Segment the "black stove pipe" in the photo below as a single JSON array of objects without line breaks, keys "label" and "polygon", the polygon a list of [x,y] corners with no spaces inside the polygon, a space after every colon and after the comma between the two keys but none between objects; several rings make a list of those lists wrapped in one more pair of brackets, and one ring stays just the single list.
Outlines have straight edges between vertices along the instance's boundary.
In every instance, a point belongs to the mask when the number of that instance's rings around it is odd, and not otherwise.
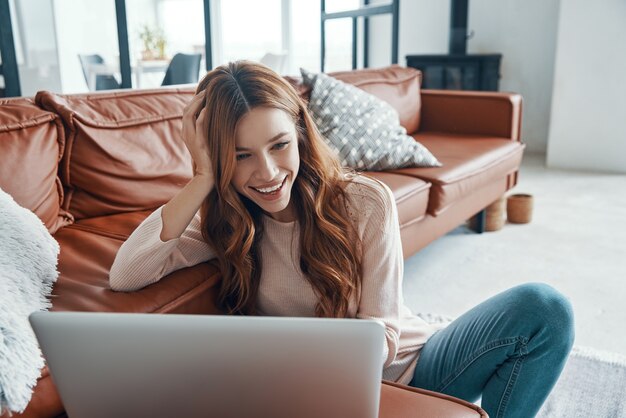
[{"label": "black stove pipe", "polygon": [[468,6],[469,0],[451,0],[450,30],[449,45],[449,54],[460,55],[465,55],[467,52],[467,36],[468,14]]}]

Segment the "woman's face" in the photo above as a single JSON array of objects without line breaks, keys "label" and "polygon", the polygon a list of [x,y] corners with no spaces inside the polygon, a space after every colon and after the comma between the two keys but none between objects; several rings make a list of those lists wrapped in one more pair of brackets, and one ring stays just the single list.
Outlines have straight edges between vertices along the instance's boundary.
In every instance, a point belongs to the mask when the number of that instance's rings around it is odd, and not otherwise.
[{"label": "woman's face", "polygon": [[292,187],[298,173],[300,161],[295,123],[289,115],[280,109],[265,107],[257,107],[250,111],[239,121],[236,132],[236,169],[232,179],[232,183],[237,192],[253,201],[263,210],[275,219],[282,222],[288,222],[296,219],[293,205],[290,201]]}]

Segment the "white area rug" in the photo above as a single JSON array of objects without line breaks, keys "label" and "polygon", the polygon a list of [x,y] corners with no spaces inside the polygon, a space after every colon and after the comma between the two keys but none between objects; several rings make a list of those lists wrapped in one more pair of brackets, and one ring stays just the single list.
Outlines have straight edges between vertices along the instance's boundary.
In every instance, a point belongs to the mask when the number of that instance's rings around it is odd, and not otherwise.
[{"label": "white area rug", "polygon": [[574,347],[563,372],[557,384],[537,416],[539,418],[613,418],[626,417],[626,356],[584,347]]}]

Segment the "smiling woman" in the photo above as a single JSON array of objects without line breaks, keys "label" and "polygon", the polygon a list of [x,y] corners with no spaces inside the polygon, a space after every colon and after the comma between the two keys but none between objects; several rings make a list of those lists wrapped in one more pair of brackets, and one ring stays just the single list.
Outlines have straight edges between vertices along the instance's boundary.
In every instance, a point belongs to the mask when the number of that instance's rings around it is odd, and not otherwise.
[{"label": "smiling woman", "polygon": [[[360,285],[360,240],[346,209],[347,199],[346,192],[347,176],[322,139],[299,96],[290,84],[265,66],[243,60],[220,67],[209,73],[199,84],[197,92],[201,99],[192,106],[203,107],[206,116],[198,113],[198,120],[206,119],[206,139],[215,186],[202,205],[202,234],[209,245],[216,250],[221,269],[225,277],[221,294],[223,306],[231,313],[258,313],[257,294],[262,275],[263,238],[268,218],[281,222],[298,222],[302,231],[300,246],[303,250],[300,259],[295,264],[308,274],[303,278],[310,283],[313,293],[320,295],[319,302],[311,304],[313,314],[320,316],[345,317],[351,299]],[[205,142],[202,134],[198,142]]]},{"label": "smiling woman", "polygon": [[110,270],[110,285],[113,290],[130,291],[144,287],[181,268],[217,258],[222,277],[217,301],[224,313],[250,315],[375,319],[385,326],[385,341],[381,355],[384,379],[434,390],[473,401],[481,395],[484,408],[495,417],[533,417],[558,377],[573,342],[572,308],[564,297],[547,285],[531,284],[519,286],[488,299],[444,328],[429,324],[409,311],[402,295],[403,258],[397,209],[390,189],[382,183],[342,168],[335,154],[330,151],[295,89],[284,79],[264,65],[239,60],[219,67],[205,75],[183,115],[183,138],[194,161],[194,177],[173,199],[150,215],[122,245]]}]

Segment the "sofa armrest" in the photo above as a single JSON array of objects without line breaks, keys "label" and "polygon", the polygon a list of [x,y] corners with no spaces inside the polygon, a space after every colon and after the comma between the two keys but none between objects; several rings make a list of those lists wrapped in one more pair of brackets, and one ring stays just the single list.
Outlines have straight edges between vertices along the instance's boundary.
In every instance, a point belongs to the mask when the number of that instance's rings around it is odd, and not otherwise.
[{"label": "sofa armrest", "polygon": [[468,402],[446,395],[426,390],[411,387],[387,381],[383,381],[381,388],[381,395],[379,413],[379,418],[425,418],[429,417],[450,418],[488,418],[487,413],[479,407]]},{"label": "sofa armrest", "polygon": [[516,141],[520,141],[520,137],[522,106],[522,98],[520,94],[499,92],[487,92],[423,89],[421,93],[422,104],[421,111],[421,119],[419,132],[442,132],[454,134],[461,134],[478,135],[507,138]]}]

